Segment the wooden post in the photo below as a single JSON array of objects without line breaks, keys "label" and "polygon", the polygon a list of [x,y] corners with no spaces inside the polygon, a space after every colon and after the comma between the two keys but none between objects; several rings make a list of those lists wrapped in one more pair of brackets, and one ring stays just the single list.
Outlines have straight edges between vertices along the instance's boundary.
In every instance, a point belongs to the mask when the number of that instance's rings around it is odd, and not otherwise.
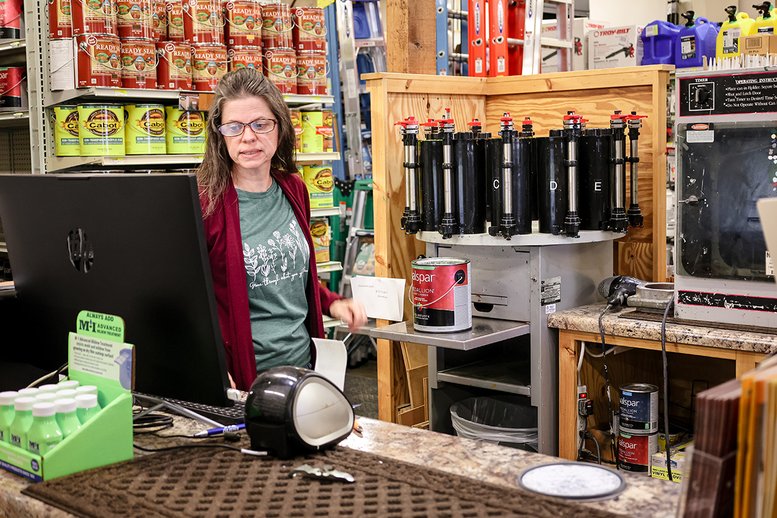
[{"label": "wooden post", "polygon": [[435,2],[428,0],[424,1],[410,0],[388,0],[386,25],[387,29],[386,41],[387,47],[387,68],[388,72],[431,74],[435,74],[436,64],[436,28],[435,19],[436,13]]}]

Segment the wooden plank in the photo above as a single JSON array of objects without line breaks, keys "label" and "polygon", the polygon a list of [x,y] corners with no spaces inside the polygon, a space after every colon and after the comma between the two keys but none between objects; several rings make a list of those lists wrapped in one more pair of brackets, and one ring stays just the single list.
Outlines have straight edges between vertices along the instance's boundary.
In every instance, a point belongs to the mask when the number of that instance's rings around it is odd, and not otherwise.
[{"label": "wooden plank", "polygon": [[374,82],[382,84],[388,93],[404,93],[425,95],[431,93],[442,95],[468,95],[483,96],[488,93],[488,87],[487,78],[422,75],[387,74],[364,74],[360,77],[367,80],[367,89]]},{"label": "wooden plank", "polygon": [[559,390],[558,394],[559,430],[559,457],[570,460],[576,460],[578,440],[576,435],[577,427],[577,356],[579,347],[572,334],[563,330],[559,330]]},{"label": "wooden plank", "polygon": [[[666,135],[667,115],[665,110],[669,77],[663,73],[656,76],[653,91],[653,108],[652,139],[655,144],[652,168],[652,185],[651,208],[654,215],[652,231],[653,255],[653,270],[652,280],[657,281],[667,281],[666,240],[666,181],[667,177],[666,152]],[[643,184],[641,176],[646,168],[640,165],[640,188]],[[643,126],[640,138],[647,133],[647,126]],[[640,190],[640,204],[644,193]]]},{"label": "wooden plank", "polygon": [[764,359],[766,355],[761,353],[757,353],[742,351],[737,351],[736,358],[736,377],[739,378],[746,373],[754,369],[760,361]]},{"label": "wooden plank", "polygon": [[424,406],[418,406],[420,407],[409,408],[398,411],[398,423],[407,426],[413,426],[418,424],[424,422],[425,408]]},{"label": "wooden plank", "polygon": [[[698,356],[702,356],[730,360],[735,360],[738,351],[733,350],[686,344],[679,344],[675,342],[666,342],[666,348],[667,352]],[[653,350],[660,350],[661,346],[660,342],[656,341],[627,337],[606,335],[607,344],[618,345],[633,348]],[[566,331],[572,338],[576,340],[594,344],[599,344],[601,339],[598,333],[590,333],[575,331]]]},{"label": "wooden plank", "polygon": [[386,34],[387,50],[387,69],[391,72],[408,72],[432,74],[436,71],[436,40],[435,21],[436,11],[434,2],[421,2],[406,0],[395,0],[387,3],[387,19],[386,27],[392,28]]},{"label": "wooden plank", "polygon": [[616,260],[617,269],[614,273],[620,275],[628,275],[640,279],[654,279],[654,263],[657,255],[665,254],[665,247],[654,252],[653,244],[649,242],[625,241],[615,242]]}]

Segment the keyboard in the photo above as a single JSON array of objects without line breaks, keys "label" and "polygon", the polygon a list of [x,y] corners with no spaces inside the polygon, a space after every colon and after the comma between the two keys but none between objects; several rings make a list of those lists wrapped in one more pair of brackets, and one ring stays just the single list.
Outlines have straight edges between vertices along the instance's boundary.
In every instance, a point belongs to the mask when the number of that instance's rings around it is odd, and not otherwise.
[{"label": "keyboard", "polygon": [[[224,425],[235,424],[244,422],[245,414],[245,408],[244,403],[232,401],[230,406],[216,406],[171,398],[154,396],[137,392],[132,393],[137,399],[146,403],[146,406],[152,406],[158,404],[162,404],[169,410],[176,413],[195,418],[191,413],[195,413]],[[177,410],[175,407],[181,407]]]}]

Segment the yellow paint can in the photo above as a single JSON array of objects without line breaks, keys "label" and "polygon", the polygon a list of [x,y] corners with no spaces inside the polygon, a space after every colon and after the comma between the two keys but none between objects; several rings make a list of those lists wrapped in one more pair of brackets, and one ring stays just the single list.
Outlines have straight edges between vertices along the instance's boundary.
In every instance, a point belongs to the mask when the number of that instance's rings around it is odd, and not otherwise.
[{"label": "yellow paint can", "polygon": [[166,118],[166,148],[168,154],[188,154],[201,155],[205,153],[206,131],[206,121],[204,112],[196,111],[185,111],[173,106],[165,106]]},{"label": "yellow paint can", "polygon": [[333,207],[334,201],[333,194],[334,182],[334,178],[331,167],[327,165],[307,165],[303,167],[304,175],[304,181],[307,187],[310,199],[310,204],[311,208],[328,208]]},{"label": "yellow paint can", "polygon": [[125,105],[125,123],[126,155],[154,155],[166,153],[165,126],[165,117],[164,106],[160,104]]},{"label": "yellow paint can", "polygon": [[328,110],[321,111],[302,111],[302,125],[303,129],[301,137],[301,151],[304,153],[313,153],[330,152],[334,151],[333,146],[334,122],[334,116],[332,111]]},{"label": "yellow paint can", "polygon": [[53,108],[54,119],[55,153],[56,156],[80,156],[79,128],[78,121],[78,110],[76,105],[60,105]]},{"label": "yellow paint can", "polygon": [[79,137],[81,156],[125,156],[124,111],[121,105],[78,105]]}]

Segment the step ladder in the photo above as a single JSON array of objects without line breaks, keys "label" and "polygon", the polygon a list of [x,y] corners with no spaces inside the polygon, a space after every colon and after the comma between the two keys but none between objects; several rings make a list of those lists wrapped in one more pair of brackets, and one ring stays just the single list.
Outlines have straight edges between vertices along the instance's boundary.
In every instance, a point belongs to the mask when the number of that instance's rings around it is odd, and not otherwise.
[{"label": "step ladder", "polygon": [[343,275],[340,283],[339,292],[343,297],[350,298],[352,294],[351,286],[350,282],[353,275],[353,271],[363,238],[374,238],[374,229],[365,229],[365,221],[369,191],[361,189],[354,189],[353,196],[351,219],[346,244],[343,262]]}]

